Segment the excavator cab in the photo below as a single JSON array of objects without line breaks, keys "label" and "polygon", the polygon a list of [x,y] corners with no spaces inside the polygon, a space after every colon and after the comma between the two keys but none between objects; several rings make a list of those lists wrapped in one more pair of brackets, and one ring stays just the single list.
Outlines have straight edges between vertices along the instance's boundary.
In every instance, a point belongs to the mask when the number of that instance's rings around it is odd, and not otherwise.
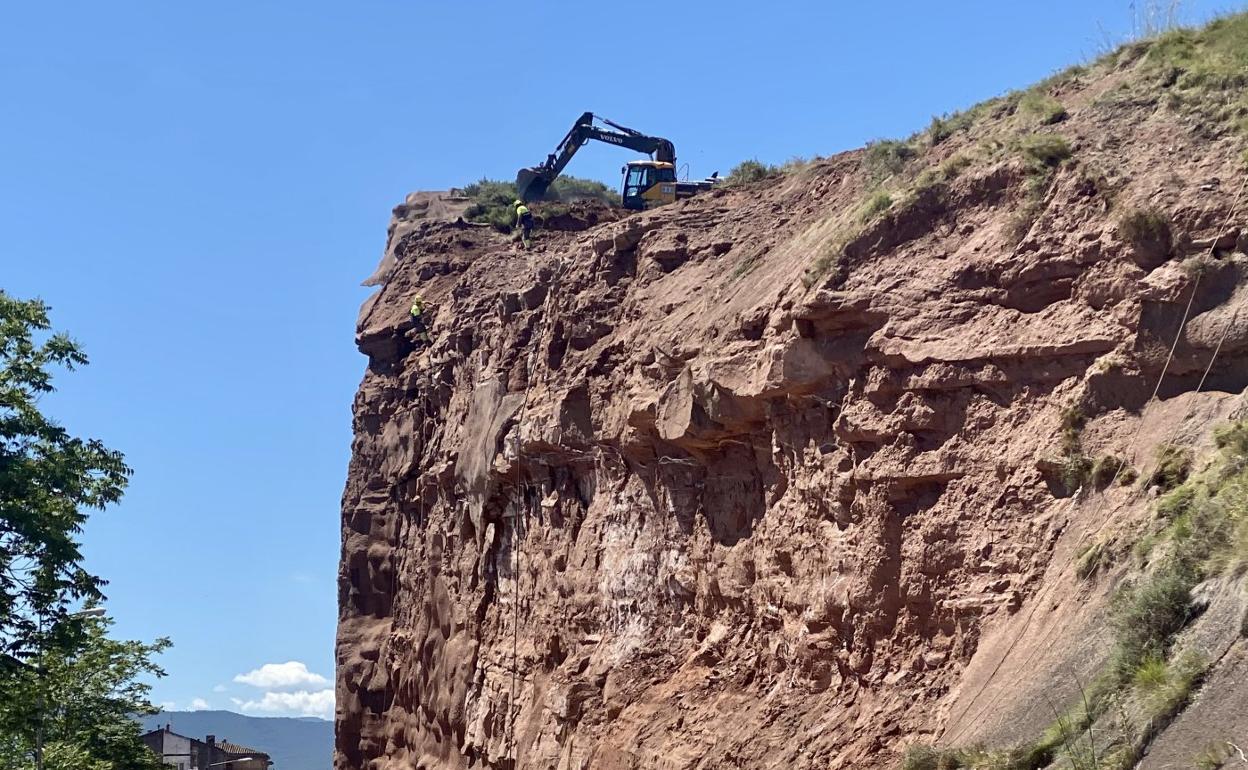
[{"label": "excavator cab", "polygon": [[677,178],[674,164],[665,162],[649,160],[630,161],[622,170],[624,177],[621,199],[624,207],[633,210],[642,210],[674,202],[677,198]]}]

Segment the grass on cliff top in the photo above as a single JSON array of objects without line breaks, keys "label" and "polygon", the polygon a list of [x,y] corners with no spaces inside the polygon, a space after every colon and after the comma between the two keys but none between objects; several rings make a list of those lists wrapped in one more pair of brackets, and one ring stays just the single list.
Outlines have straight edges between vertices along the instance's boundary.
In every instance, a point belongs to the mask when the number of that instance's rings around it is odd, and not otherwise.
[{"label": "grass on cliff top", "polygon": [[[509,232],[515,223],[514,202],[519,195],[513,182],[484,179],[466,186],[460,192],[472,200],[465,212],[465,219],[472,222],[489,224],[503,232]],[[613,206],[620,206],[619,194],[601,182],[569,176],[560,176],[555,180],[546,196],[545,200],[565,203],[585,199],[598,200]]]},{"label": "grass on cliff top", "polygon": [[731,186],[757,182],[797,172],[809,167],[814,160],[796,156],[780,165],[766,164],[756,159],[745,160],[736,165],[723,179],[723,184]]},{"label": "grass on cliff top", "polygon": [[[1232,126],[1248,140],[1248,12],[1224,17],[1200,29],[1165,29],[1156,19],[1173,19],[1173,15],[1150,12],[1151,4],[1141,3],[1136,27],[1151,36],[1122,46],[1089,64],[1073,66],[1026,89],[984,101],[963,111],[933,118],[928,128],[904,140],[871,141],[862,155],[862,173],[868,187],[865,199],[854,205],[859,222],[839,225],[801,277],[808,289],[830,274],[840,284],[849,273],[844,247],[860,235],[863,227],[887,210],[900,212],[930,188],[947,183],[971,166],[998,161],[1011,154],[1023,161],[1026,190],[1006,224],[1006,237],[1021,244],[1044,213],[1046,197],[1058,169],[1075,155],[1075,146],[1055,128],[1070,116],[1060,97],[1080,81],[1129,70],[1121,85],[1132,104],[1157,104],[1163,93],[1170,109],[1223,127]],[[1156,221],[1125,219],[1127,235],[1143,249],[1165,249],[1167,239]],[[1079,170],[1111,206],[1117,191],[1096,167]],[[967,137],[946,159],[936,162],[930,149],[979,126],[977,138]],[[744,179],[769,178],[782,170],[754,162],[741,165],[734,173]]]},{"label": "grass on cliff top", "polygon": [[933,147],[987,119],[1003,119],[1016,114],[1022,119],[1021,125],[1044,126],[1056,124],[1069,116],[1063,104],[1050,92],[1093,71],[1108,71],[1138,66],[1140,76],[1121,84],[1120,96],[1154,101],[1164,93],[1167,105],[1184,114],[1209,116],[1224,125],[1233,127],[1248,140],[1248,12],[1221,17],[1200,28],[1168,28],[1173,14],[1163,24],[1150,19],[1137,22],[1145,37],[1122,45],[1088,64],[1072,66],[1030,87],[981,102],[965,110],[932,118],[929,128],[911,138],[912,143],[922,139]]},{"label": "grass on cliff top", "polygon": [[1160,94],[1166,108],[1220,130],[1233,130],[1243,139],[1248,140],[1248,27],[1248,12],[1218,18],[1202,28],[1178,28],[1167,31],[1152,39],[1128,45],[1114,54],[1121,63],[1137,62],[1143,77],[1141,83],[1124,85],[1124,93],[1133,98],[1154,99]]}]

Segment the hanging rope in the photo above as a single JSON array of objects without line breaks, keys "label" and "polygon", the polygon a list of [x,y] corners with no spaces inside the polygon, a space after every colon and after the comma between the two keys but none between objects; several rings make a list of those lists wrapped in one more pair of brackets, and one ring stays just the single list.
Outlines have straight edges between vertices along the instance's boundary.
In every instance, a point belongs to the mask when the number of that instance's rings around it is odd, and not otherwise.
[{"label": "hanging rope", "polygon": [[[514,768],[517,764],[515,730],[519,714],[517,699],[518,669],[518,638],[520,598],[520,584],[523,550],[521,535],[521,525],[527,523],[528,503],[522,484],[523,451],[522,444],[522,433],[526,421],[534,368],[533,357],[544,334],[549,327],[550,311],[544,313],[538,330],[529,341],[529,349],[525,362],[523,399],[518,414],[516,429],[515,460],[516,466],[515,482],[517,499],[517,509],[513,516],[511,545],[514,583],[513,627],[508,735],[507,739],[508,753]],[[561,258],[557,263],[551,278],[551,287],[546,299],[550,307],[554,306],[560,279],[564,271],[565,264]]]},{"label": "hanging rope", "polygon": [[[1230,330],[1236,326],[1242,306],[1238,306],[1228,322],[1223,328],[1217,343],[1208,363],[1203,372],[1195,391],[1196,395],[1202,392],[1213,367],[1218,357]],[[1243,192],[1248,188],[1248,174],[1245,179],[1235,200],[1230,216],[1220,232],[1226,232],[1230,222],[1242,201]],[[1195,405],[1193,404],[1184,415],[1183,424],[1190,418]],[[1215,242],[1211,247],[1210,255],[1216,248],[1217,236]]]},{"label": "hanging rope", "polygon": [[[1179,325],[1169,349],[1168,355],[1150,397],[1141,408],[1141,419],[1128,445],[1128,450],[1134,460],[1137,444],[1145,423],[1143,416],[1145,410],[1157,397],[1173,359],[1187,322],[1203,275],[1198,273]],[[1036,610],[1043,603],[1037,595],[1018,633],[1008,646],[990,674],[985,678],[968,705],[957,718],[961,720],[969,714],[976,701],[1003,666],[1029,627]],[[1215,252],[1218,238],[1226,231],[1237,212],[1244,192],[1248,187],[1248,175],[1246,175],[1239,191],[1232,200],[1232,206],[1222,227],[1216,233],[1209,252],[1211,258]],[[1238,315],[1238,311],[1225,328],[1198,388],[1202,387],[1226,336]],[[1120,463],[1106,488],[1112,488],[1128,464],[1126,460]],[[1100,516],[1108,499],[1108,495],[1101,495],[1092,517],[1094,521]],[[950,738],[955,741],[978,719],[962,722],[961,727]],[[996,703],[1000,696],[999,692],[975,713],[977,717]],[[1068,568],[1075,558],[1073,553],[1062,565],[1062,571]],[[1212,200],[1206,202],[1199,218],[1202,218],[1212,204]],[[1037,653],[1034,649],[1023,664],[1028,665]],[[1098,534],[1105,525],[1103,520],[1094,535]]]}]

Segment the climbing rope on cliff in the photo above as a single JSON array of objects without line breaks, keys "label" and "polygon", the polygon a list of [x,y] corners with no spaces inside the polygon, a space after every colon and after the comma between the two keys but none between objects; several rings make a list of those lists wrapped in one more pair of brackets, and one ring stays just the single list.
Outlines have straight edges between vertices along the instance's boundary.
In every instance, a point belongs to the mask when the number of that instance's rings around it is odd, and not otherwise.
[{"label": "climbing rope on cliff", "polygon": [[[964,735],[969,727],[977,722],[979,717],[999,700],[1000,692],[989,699],[987,703],[976,712],[976,719],[964,720],[971,711],[979,697],[998,673],[1030,626],[1036,610],[1043,602],[1037,596],[1017,633],[991,671],[984,679],[966,707],[959,716],[960,728],[949,737],[953,741]],[[1144,424],[1144,411],[1157,398],[1185,329],[1203,276],[1197,272],[1189,298],[1169,350],[1168,355],[1149,398],[1140,408],[1141,417],[1127,449],[1133,459]],[[1217,232],[1209,251],[1209,257],[1213,258],[1219,236],[1226,232],[1238,211],[1245,191],[1248,187],[1248,175],[1246,175],[1237,194],[1231,201],[1231,208],[1223,225]],[[1238,317],[1238,308],[1231,320],[1226,326],[1197,388],[1199,393],[1222,347],[1222,343]],[[1090,520],[1095,521],[1103,512],[1108,496],[1102,494]],[[1118,466],[1106,489],[1111,489],[1128,463],[1125,459]],[[1064,572],[1072,564],[1078,551],[1073,551],[1060,568]],[[1024,668],[1028,667],[1040,648],[1036,647],[1022,664]],[[1202,218],[1212,203],[1211,199],[1205,205],[1198,220]],[[1103,520],[1093,536],[1098,535],[1107,523]]]},{"label": "climbing rope on cliff", "polygon": [[[527,523],[528,501],[523,489],[522,471],[523,457],[522,435],[527,413],[532,382],[533,358],[544,333],[549,327],[550,312],[546,311],[542,317],[539,330],[529,342],[529,349],[525,359],[523,399],[518,414],[516,425],[515,461],[516,467],[515,484],[517,499],[517,509],[512,518],[512,532],[511,543],[514,590],[510,696],[507,732],[507,753],[514,767],[517,761],[516,750],[515,727],[519,714],[517,691],[519,662],[518,653],[518,640],[520,597],[520,584],[523,549],[521,530]],[[550,279],[551,287],[545,300],[553,307],[566,262],[559,258]]]},{"label": "climbing rope on cliff", "polygon": [[[1202,392],[1214,365],[1221,351],[1230,330],[1236,326],[1242,306],[1238,306],[1222,330],[1217,343],[1208,363],[1204,370],[1194,393],[1198,394]],[[1248,175],[1246,175],[1235,203],[1236,209],[1242,200],[1242,195],[1248,187]],[[1186,422],[1190,417],[1195,405],[1193,404],[1188,408],[1180,425]],[[1217,236],[1211,248],[1210,255],[1216,248]],[[1230,223],[1228,219],[1221,232],[1225,232]]]},{"label": "climbing rope on cliff", "polygon": [[[1197,272],[1188,301],[1168,353],[1167,358],[1150,397],[1141,408],[1141,418],[1128,446],[1133,461],[1138,442],[1144,426],[1143,411],[1157,399],[1162,385],[1175,356],[1178,344],[1182,337],[1203,277],[1203,271]],[[1216,244],[1221,234],[1227,231],[1237,212],[1244,192],[1248,187],[1248,174],[1245,178],[1238,192],[1231,201],[1231,208],[1221,228],[1217,230],[1207,256],[1212,259],[1216,251]],[[1127,462],[1119,463],[1108,488],[1116,483]],[[1206,377],[1216,358],[1217,350],[1206,369]],[[1107,497],[1102,496],[1096,512],[1099,513]],[[1211,204],[1210,200],[1202,211],[1202,217]],[[1205,380],[1202,376],[1201,388]],[[1219,341],[1218,350],[1222,347]]]}]

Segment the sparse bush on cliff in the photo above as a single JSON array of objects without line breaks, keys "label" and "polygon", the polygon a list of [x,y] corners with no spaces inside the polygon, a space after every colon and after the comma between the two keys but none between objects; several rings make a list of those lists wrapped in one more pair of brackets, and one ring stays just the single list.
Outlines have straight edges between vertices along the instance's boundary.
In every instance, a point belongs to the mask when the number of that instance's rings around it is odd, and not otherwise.
[{"label": "sparse bush on cliff", "polygon": [[1019,99],[1018,112],[1041,125],[1051,125],[1064,120],[1067,116],[1067,112],[1059,101],[1041,90],[1034,89],[1028,91]]},{"label": "sparse bush on cliff", "polygon": [[1119,232],[1125,241],[1139,251],[1152,255],[1161,256],[1168,255],[1172,248],[1172,232],[1168,217],[1158,209],[1150,208],[1146,209],[1134,209],[1125,213],[1118,222]]},{"label": "sparse bush on cliff", "polygon": [[724,183],[730,185],[735,185],[756,182],[776,176],[780,174],[780,169],[774,166],[762,163],[756,159],[751,159],[742,162],[733,168],[725,178]]},{"label": "sparse bush on cliff", "polygon": [[917,150],[908,142],[893,140],[880,140],[868,143],[863,162],[863,167],[869,179],[873,181],[878,181],[900,172],[904,169],[909,160],[917,156]]},{"label": "sparse bush on cliff", "polygon": [[1041,201],[1032,199],[1027,201],[1014,212],[1007,221],[1004,230],[1008,242],[1014,245],[1021,243],[1028,234],[1043,211],[1044,207]]},{"label": "sparse bush on cliff", "polygon": [[1199,582],[1197,570],[1177,558],[1171,558],[1150,575],[1119,593],[1115,599],[1112,617],[1112,624],[1117,642],[1113,665],[1116,673],[1123,681],[1129,680],[1139,665],[1150,657],[1165,658],[1175,635],[1190,619],[1191,589]]},{"label": "sparse bush on cliff", "polygon": [[975,161],[968,155],[963,153],[957,153],[933,168],[924,169],[916,178],[914,188],[916,193],[935,185],[953,181],[968,167]]},{"label": "sparse bush on cliff", "polygon": [[[502,232],[509,232],[515,223],[514,202],[519,195],[513,182],[483,179],[464,187],[459,192],[473,200],[464,213],[466,221],[488,224]],[[613,206],[619,206],[618,194],[602,182],[570,176],[559,176],[552,184],[545,197],[545,201],[564,202],[587,199],[598,200]]]},{"label": "sparse bush on cliff", "polygon": [[[1110,624],[1115,644],[1107,669],[1091,682],[1078,705],[1058,719],[1036,742],[1003,752],[976,751],[976,755],[1005,758],[991,765],[959,764],[944,767],[986,767],[1033,770],[1061,759],[1076,768],[1128,768],[1134,766],[1155,736],[1184,708],[1208,671],[1209,662],[1196,652],[1173,650],[1182,630],[1193,620],[1192,591],[1202,581],[1216,574],[1242,575],[1248,571],[1248,420],[1217,429],[1214,436],[1221,454],[1199,474],[1190,477],[1191,452],[1166,445],[1158,450],[1167,480],[1184,479],[1158,502],[1157,512],[1170,522],[1164,530],[1147,535],[1134,547],[1146,569],[1124,585],[1111,601]],[[1105,563],[1109,553],[1106,541],[1087,545],[1077,556],[1075,571],[1083,579],[1091,578]],[[959,748],[934,749],[919,747],[907,754],[908,766],[918,770],[939,766],[932,762],[970,756]],[[1067,452],[1075,449],[1083,426],[1082,413],[1072,407],[1062,415],[1062,441]]]},{"label": "sparse bush on cliff", "polygon": [[1072,156],[1073,151],[1069,143],[1064,137],[1054,134],[1030,134],[1020,138],[1017,143],[1018,149],[1025,159],[1045,167],[1054,167]]},{"label": "sparse bush on cliff", "polygon": [[1210,275],[1217,269],[1218,261],[1207,253],[1195,254],[1182,263],[1182,268],[1185,274],[1194,281],[1197,280],[1202,280]]},{"label": "sparse bush on cliff", "polygon": [[508,232],[514,224],[515,216],[514,202],[518,195],[515,184],[498,180],[481,179],[477,182],[464,187],[462,193],[473,201],[466,210],[464,216],[467,221],[488,224],[501,231]]},{"label": "sparse bush on cliff", "polygon": [[1165,490],[1173,489],[1186,480],[1190,472],[1192,464],[1191,450],[1168,444],[1157,448],[1157,464],[1147,480],[1147,486],[1158,486]]},{"label": "sparse bush on cliff", "polygon": [[940,116],[933,116],[926,132],[928,141],[934,147],[957,133],[968,130],[979,118],[985,116],[1002,103],[1003,99],[993,99],[966,110]]},{"label": "sparse bush on cliff", "polygon": [[1126,460],[1120,457],[1109,455],[1105,455],[1096,459],[1090,471],[1090,480],[1097,489],[1103,489],[1109,486],[1116,476],[1120,479],[1131,471]]},{"label": "sparse bush on cliff", "polygon": [[618,191],[599,181],[571,176],[562,175],[555,180],[547,194],[546,199],[568,203],[579,200],[597,200],[612,206],[620,206],[620,200]]},{"label": "sparse bush on cliff", "polygon": [[870,196],[860,210],[859,220],[865,223],[868,222],[889,209],[893,204],[893,197],[886,191],[882,190],[878,190]]}]

